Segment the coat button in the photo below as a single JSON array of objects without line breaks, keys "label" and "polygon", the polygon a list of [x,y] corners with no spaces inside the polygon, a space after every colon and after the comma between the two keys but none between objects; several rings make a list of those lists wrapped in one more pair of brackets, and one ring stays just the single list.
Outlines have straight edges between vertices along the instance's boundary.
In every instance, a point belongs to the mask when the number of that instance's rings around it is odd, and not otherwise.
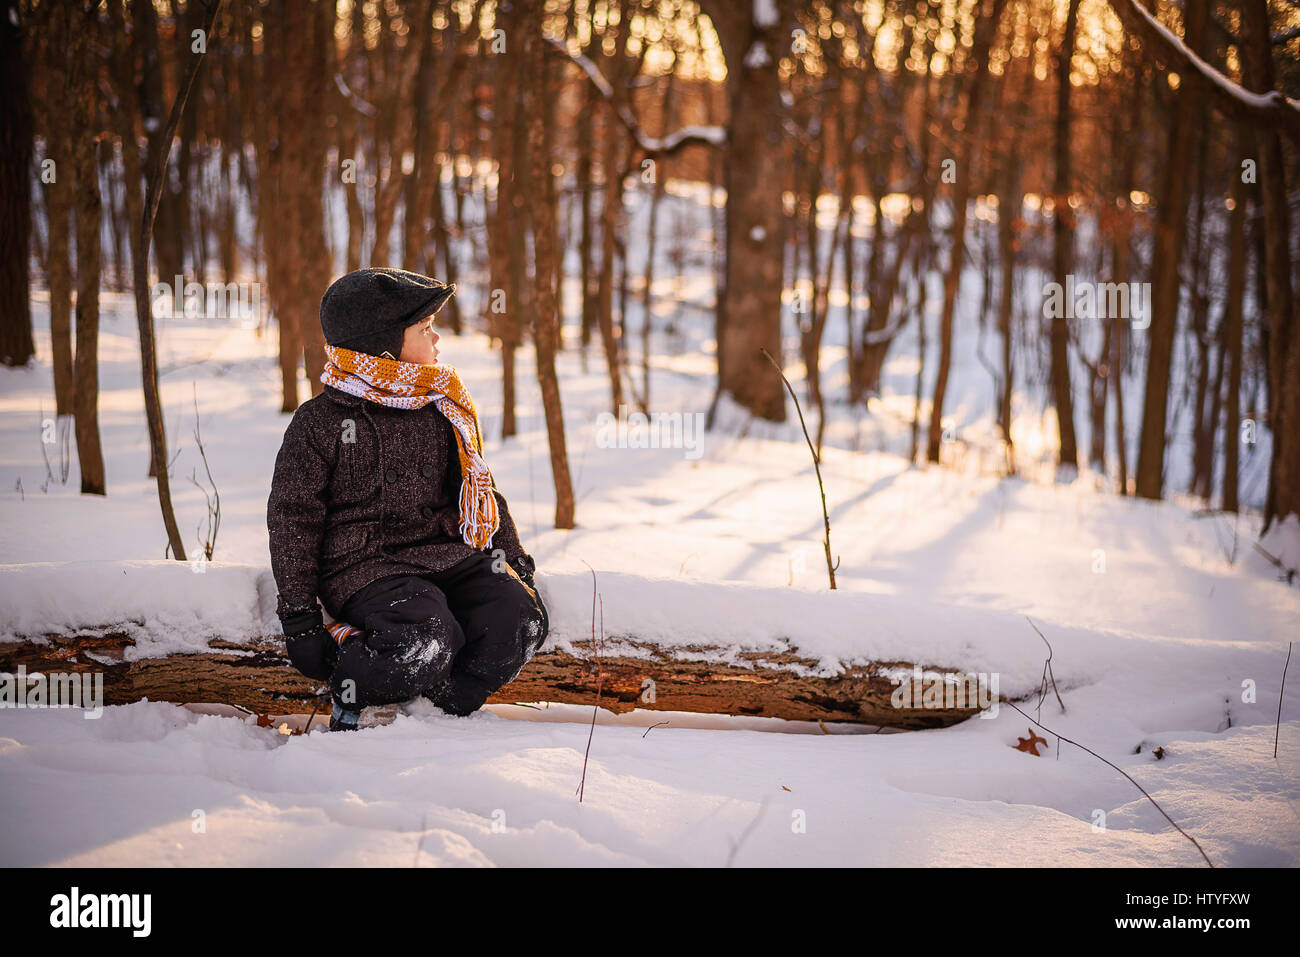
[{"label": "coat button", "polygon": [[427,477],[431,477],[433,474],[433,466],[427,463],[422,466],[421,471],[423,476]]},{"label": "coat button", "polygon": [[433,509],[429,506],[424,506],[422,509],[423,516],[427,519],[432,519],[434,515]]},{"label": "coat button", "polygon": [[393,469],[389,469],[386,474],[386,478],[389,483],[395,483],[398,478],[397,472]]}]

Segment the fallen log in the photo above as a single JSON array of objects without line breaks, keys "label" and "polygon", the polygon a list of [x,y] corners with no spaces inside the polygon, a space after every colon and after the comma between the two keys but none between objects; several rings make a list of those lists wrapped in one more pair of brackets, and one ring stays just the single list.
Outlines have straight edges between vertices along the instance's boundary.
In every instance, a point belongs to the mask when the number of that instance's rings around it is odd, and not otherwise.
[{"label": "fallen log", "polygon": [[[894,703],[900,675],[912,672],[913,662],[894,661],[847,665],[830,677],[814,673],[816,662],[791,650],[731,652],[723,662],[725,649],[701,645],[662,647],[652,642],[622,638],[616,654],[593,655],[590,643],[574,642],[569,650],[541,651],[513,682],[491,698],[490,703],[561,703],[596,705],[599,677],[599,706],[617,714],[637,709],[770,717],[792,720],[847,722],[905,729],[946,727],[978,713],[963,697],[921,705],[919,693],[903,707]],[[123,632],[106,629],[0,643],[0,673],[102,673],[105,706],[144,700],[235,705],[263,715],[311,712],[320,702],[320,685],[298,674],[285,657],[281,637],[236,642],[214,639],[202,653],[174,653],[159,657],[127,658],[135,639]],[[926,679],[962,680],[961,671],[926,665]]]}]

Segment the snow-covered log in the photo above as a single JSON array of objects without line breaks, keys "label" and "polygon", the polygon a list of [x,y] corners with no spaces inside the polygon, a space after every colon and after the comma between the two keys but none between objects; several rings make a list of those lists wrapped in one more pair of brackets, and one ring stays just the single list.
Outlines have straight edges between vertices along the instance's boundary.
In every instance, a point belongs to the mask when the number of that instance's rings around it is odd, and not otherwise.
[{"label": "snow-covered log", "polygon": [[[942,687],[942,676],[990,671],[990,662],[969,639],[991,625],[969,611],[932,606],[926,610],[887,596],[620,575],[573,572],[541,575],[538,585],[550,612],[551,633],[545,646],[518,678],[491,701],[596,704],[615,712],[643,709],[866,723],[906,729],[948,725],[974,714],[975,700],[919,700],[895,708],[894,691],[921,666],[925,688]],[[275,619],[275,583],[264,566],[215,564],[198,568],[181,562],[56,562],[0,566],[0,592],[11,598],[0,610],[0,672],[103,672],[106,705],[145,699],[233,704],[261,713],[311,711],[318,685],[302,677],[287,663]],[[1011,620],[1041,667],[1041,649],[1028,627]],[[1033,668],[1027,666],[1013,683],[1026,686]]]},{"label": "snow-covered log", "polygon": [[[888,676],[908,674],[911,663],[894,662],[847,666],[839,675],[821,676],[808,671],[817,663],[793,653],[744,652],[735,663],[719,659],[731,649],[702,647],[666,649],[644,642],[636,643],[645,655],[583,656],[560,650],[540,652],[516,680],[490,699],[490,703],[543,702],[597,704],[614,713],[643,709],[860,723],[914,729],[947,726],[975,714],[975,707],[921,707],[920,694],[912,707],[895,707],[891,700],[899,684]],[[126,634],[111,631],[100,635],[54,635],[0,645],[0,673],[103,673],[105,706],[144,700],[237,705],[260,714],[307,712],[319,705],[318,684],[300,676],[285,658],[282,640],[273,638],[237,643],[214,639],[208,651],[126,660],[135,642]],[[927,682],[938,682],[941,673],[927,669]]]}]

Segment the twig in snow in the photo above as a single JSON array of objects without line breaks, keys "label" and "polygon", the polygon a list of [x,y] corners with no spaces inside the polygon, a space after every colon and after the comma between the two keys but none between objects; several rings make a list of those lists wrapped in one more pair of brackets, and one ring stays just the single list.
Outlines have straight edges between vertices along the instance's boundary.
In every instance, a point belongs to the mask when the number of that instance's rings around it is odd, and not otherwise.
[{"label": "twig in snow", "polygon": [[[598,597],[596,574],[593,568],[584,560],[592,574],[593,583],[592,643],[597,665],[597,691],[586,750],[584,754],[583,770],[578,790],[579,803],[582,802],[585,789],[585,778],[602,689],[603,679],[603,667],[600,656],[600,644],[597,640],[596,633],[596,608]],[[600,639],[603,643],[603,598],[600,598]]]},{"label": "twig in snow", "polygon": [[1288,642],[1288,653],[1282,677],[1282,685],[1279,694],[1279,701],[1277,717],[1275,727],[1275,740],[1273,757],[1277,759],[1278,741],[1278,737],[1280,733],[1280,721],[1287,669],[1288,670],[1292,647],[1293,642]]},{"label": "twig in snow", "polygon": [[422,816],[422,822],[420,834],[416,844],[413,866],[418,867],[422,848],[423,841],[427,835],[428,828],[427,824],[428,810],[425,809]]},{"label": "twig in snow", "polygon": [[732,846],[728,856],[726,866],[731,867],[740,848],[745,842],[761,820],[766,810],[768,798],[765,796],[758,813],[742,833],[739,838],[731,841]]},{"label": "twig in snow", "polygon": [[1253,547],[1282,573],[1282,579],[1288,584],[1293,584],[1298,570],[1286,567],[1279,558],[1273,555],[1263,548],[1259,542],[1255,542]]},{"label": "twig in snow", "polygon": [[[1219,535],[1219,524],[1216,520],[1214,525],[1216,536],[1216,540],[1224,551],[1225,557],[1229,565],[1234,564],[1238,546],[1238,538],[1237,525],[1239,521],[1239,515],[1233,514],[1234,522],[1232,526],[1232,546],[1230,551],[1223,543]],[[1192,512],[1192,519],[1227,517],[1223,510],[1216,510],[1209,507]]]},{"label": "twig in snow", "polygon": [[[56,415],[55,424],[56,438],[59,449],[60,472],[58,478],[60,484],[66,485],[70,472],[70,445],[69,441],[72,416],[60,416]],[[46,476],[41,486],[41,490],[46,493],[55,476],[50,462],[44,439],[45,419],[43,411],[43,402],[38,407],[38,411],[41,433],[41,448],[46,471]]]},{"label": "twig in snow", "polygon": [[1172,819],[1140,784],[1121,768],[1085,746],[1048,728],[1019,708],[1005,696],[1000,695],[999,700],[1012,708],[1042,729],[1090,754],[1121,774],[1135,786],[1169,822],[1172,826],[1195,846],[1210,867],[1214,866],[1199,843]]},{"label": "twig in snow", "polygon": [[795,404],[802,430],[811,453],[820,493],[825,527],[824,549],[828,572],[830,590],[836,590],[835,572],[839,565],[838,557],[832,562],[830,542],[830,525],[823,482],[820,470],[820,458],[809,435],[798,399],[789,381],[778,363],[765,348],[760,348],[760,352],[768,359],[780,376]]},{"label": "twig in snow", "polygon": [[663,721],[665,722],[660,722],[653,725],[649,726],[643,734],[643,739],[648,735],[649,731],[660,726],[665,726],[671,723],[667,721]]},{"label": "twig in snow", "polygon": [[194,436],[205,470],[208,482],[211,487],[212,494],[197,481],[196,473],[192,472],[191,481],[204,494],[207,505],[207,535],[199,533],[199,545],[206,559],[210,561],[213,556],[221,519],[221,509],[219,491],[211,474],[210,467],[201,435],[196,383],[194,383],[194,397],[195,419]]},{"label": "twig in snow", "polygon": [[1027,621],[1047,646],[1049,650],[1049,654],[1044,664],[1043,674],[1040,685],[1040,696],[1036,711],[1041,718],[1041,706],[1046,694],[1049,677],[1053,692],[1055,693],[1063,714],[1066,710],[1057,688],[1051,664],[1054,652],[1050,643],[1027,615]]}]

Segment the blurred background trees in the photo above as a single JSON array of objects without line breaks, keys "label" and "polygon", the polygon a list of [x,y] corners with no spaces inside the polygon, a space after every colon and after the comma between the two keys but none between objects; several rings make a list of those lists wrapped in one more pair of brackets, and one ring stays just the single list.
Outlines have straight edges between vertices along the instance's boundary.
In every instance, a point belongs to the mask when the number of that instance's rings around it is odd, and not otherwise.
[{"label": "blurred background trees", "polygon": [[[1297,109],[1280,94],[1300,94],[1300,10],[1292,0],[698,0],[227,0],[206,43],[206,57],[175,141],[156,219],[151,273],[160,281],[260,283],[278,336],[283,411],[297,408],[301,373],[316,391],[323,355],[316,305],[332,277],[361,266],[400,266],[457,282],[460,292],[445,315],[451,331],[483,330],[502,350],[503,436],[516,432],[516,352],[534,342],[549,424],[560,429],[556,352],[589,352],[608,378],[610,403],[650,409],[651,352],[681,328],[661,289],[696,272],[712,285],[713,414],[724,404],[762,420],[784,421],[785,395],[760,350],[798,362],[821,442],[829,414],[869,415],[904,331],[916,354],[913,457],[944,458],[946,389],[962,322],[978,323],[977,360],[988,372],[1006,473],[1018,470],[1012,430],[1019,390],[1037,395],[1052,418],[1058,475],[1090,467],[1122,494],[1165,497],[1175,429],[1190,429],[1188,491],[1230,511],[1239,508],[1241,455],[1267,434],[1270,450],[1268,516],[1300,513],[1300,328],[1296,305]],[[0,164],[0,362],[21,366],[33,356],[28,283],[48,288],[57,411],[75,417],[84,484],[96,485],[93,374],[97,289],[126,289],[137,248],[144,172],[160,154],[166,115],[206,14],[202,0],[2,0],[0,54],[6,79]],[[1045,289],[1065,283],[1151,283],[1144,315],[1048,315]],[[674,238],[670,183],[704,186],[712,262],[690,263]],[[552,440],[553,468],[568,483],[563,441]]]}]

